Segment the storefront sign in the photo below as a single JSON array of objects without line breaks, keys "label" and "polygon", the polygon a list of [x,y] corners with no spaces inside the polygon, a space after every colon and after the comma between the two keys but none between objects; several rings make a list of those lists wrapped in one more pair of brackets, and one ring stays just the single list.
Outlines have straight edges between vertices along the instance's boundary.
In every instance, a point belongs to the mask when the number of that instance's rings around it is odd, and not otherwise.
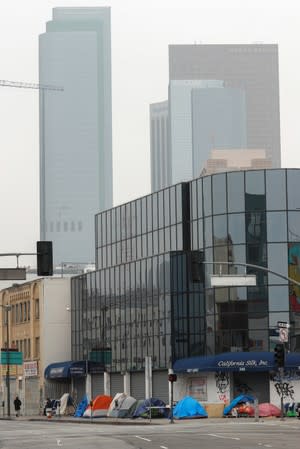
[{"label": "storefront sign", "polygon": [[24,378],[25,377],[34,377],[38,375],[38,365],[37,361],[32,361],[30,362],[24,362],[23,367]]},{"label": "storefront sign", "polygon": [[266,360],[260,359],[261,360],[250,359],[248,360],[220,360],[218,363],[218,367],[221,368],[236,368],[240,370],[241,371],[245,371],[247,367],[248,368],[260,368],[264,367],[268,368],[270,363]]}]

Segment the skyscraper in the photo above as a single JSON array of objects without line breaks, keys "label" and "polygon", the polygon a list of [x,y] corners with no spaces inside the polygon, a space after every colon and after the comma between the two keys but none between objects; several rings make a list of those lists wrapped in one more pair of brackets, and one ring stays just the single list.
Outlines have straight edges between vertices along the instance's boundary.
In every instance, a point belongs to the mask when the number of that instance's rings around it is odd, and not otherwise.
[{"label": "skyscraper", "polygon": [[39,79],[42,84],[58,85],[64,87],[64,92],[41,92],[40,99],[40,226],[41,240],[53,240],[54,263],[69,262],[94,262],[94,216],[101,210],[112,207],[112,141],[111,108],[111,53],[110,8],[102,7],[93,8],[53,8],[53,21],[47,22],[46,32],[39,37]]},{"label": "skyscraper", "polygon": [[274,44],[251,44],[249,45],[169,45],[169,80],[201,80],[216,79],[224,81],[224,87],[240,88],[244,90],[246,102],[247,134],[247,148],[259,148],[267,150],[267,157],[272,160],[273,167],[280,167],[281,163],[280,136],[279,89],[278,46]]}]

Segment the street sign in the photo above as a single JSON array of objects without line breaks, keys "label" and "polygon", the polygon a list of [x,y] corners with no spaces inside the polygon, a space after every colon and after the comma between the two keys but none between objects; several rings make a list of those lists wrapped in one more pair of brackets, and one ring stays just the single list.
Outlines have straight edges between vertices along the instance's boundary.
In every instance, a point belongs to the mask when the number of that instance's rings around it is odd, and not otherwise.
[{"label": "street sign", "polygon": [[24,268],[0,268],[0,280],[26,280],[26,269]]},{"label": "street sign", "polygon": [[277,327],[280,328],[289,328],[290,326],[288,322],[282,321],[278,321],[277,323]]},{"label": "street sign", "polygon": [[256,275],[211,275],[210,278],[211,283],[211,287],[224,287],[245,286],[256,286]]},{"label": "street sign", "polygon": [[5,351],[1,350],[1,364],[7,365],[22,365],[23,363],[23,353],[18,351]]}]

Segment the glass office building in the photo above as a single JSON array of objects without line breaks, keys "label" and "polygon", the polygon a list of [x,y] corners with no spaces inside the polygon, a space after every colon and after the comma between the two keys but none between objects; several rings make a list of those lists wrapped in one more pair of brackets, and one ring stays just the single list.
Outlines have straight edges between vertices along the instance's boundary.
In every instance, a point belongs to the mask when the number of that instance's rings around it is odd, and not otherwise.
[{"label": "glass office building", "polygon": [[[287,276],[300,282],[300,197],[298,191],[300,180],[300,169],[274,169],[230,172],[203,177],[187,183],[182,183],[101,213],[96,216],[96,271],[72,279],[72,360],[88,359],[93,351],[111,350],[111,360],[106,369],[112,373],[144,371],[145,356],[151,356],[154,371],[178,367],[178,372],[214,370],[213,365],[201,366],[202,361],[228,354],[232,357],[250,357],[254,364],[265,364],[264,370],[240,369],[238,382],[251,371],[257,384],[261,381],[260,391],[269,393],[269,373],[274,367],[272,351],[278,340],[277,321],[285,321],[290,323],[288,348],[295,357],[289,366],[296,369],[300,364],[300,287],[288,283]],[[210,274],[217,273],[242,274],[246,271],[257,276],[257,286],[251,287],[210,288]],[[186,360],[190,361],[186,370],[181,368]],[[236,376],[233,372],[232,389],[233,394]],[[204,270],[201,262],[203,255],[206,261]],[[251,385],[251,377],[246,380]]]}]

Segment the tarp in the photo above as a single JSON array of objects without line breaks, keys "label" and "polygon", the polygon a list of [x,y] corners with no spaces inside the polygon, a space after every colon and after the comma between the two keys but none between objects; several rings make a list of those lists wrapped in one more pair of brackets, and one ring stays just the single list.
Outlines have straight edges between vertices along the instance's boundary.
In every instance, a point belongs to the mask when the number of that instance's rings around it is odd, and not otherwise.
[{"label": "tarp", "polygon": [[266,417],[270,416],[279,417],[281,414],[281,410],[276,406],[270,403],[262,403],[258,405],[259,416],[262,417]]},{"label": "tarp", "polygon": [[195,399],[189,396],[186,396],[181,400],[177,403],[173,411],[173,417],[177,419],[197,418],[201,418],[209,416],[208,415],[204,407]]},{"label": "tarp", "polygon": [[254,403],[254,397],[253,397],[249,395],[244,395],[242,394],[233,399],[231,403],[227,406],[224,409],[224,410],[223,414],[226,415],[230,413],[233,408],[239,404],[248,402],[250,403]]},{"label": "tarp", "polygon": [[93,406],[89,405],[85,411],[83,415],[83,417],[106,417],[107,415],[108,410],[112,400],[112,397],[107,395],[98,395],[92,400]]},{"label": "tarp", "polygon": [[136,399],[124,393],[117,393],[114,397],[112,401],[108,410],[107,416],[110,417],[117,417],[121,418],[124,417],[128,417],[130,408],[136,403]]},{"label": "tarp", "polygon": [[77,417],[82,417],[85,411],[89,404],[89,399],[87,395],[86,394],[78,405],[75,412],[74,416]]},{"label": "tarp", "polygon": [[131,417],[135,418],[139,417],[148,418],[150,417],[150,406],[151,408],[151,417],[155,418],[156,417],[167,417],[168,415],[168,410],[166,409],[166,405],[162,400],[155,398],[151,398],[143,401],[141,403],[136,409]]},{"label": "tarp", "polygon": [[[219,354],[211,356],[200,356],[181,359],[174,362],[173,369],[176,372],[188,372],[211,371],[231,371],[235,372],[240,371],[244,371],[257,372],[268,371],[276,369],[274,358],[274,352],[260,351],[262,352],[231,352]],[[286,356],[285,369],[297,369],[300,364],[300,352],[296,353],[287,353]]]},{"label": "tarp", "polygon": [[60,410],[59,408],[60,415],[73,415],[74,413],[74,405],[73,400],[69,393],[64,393],[66,394],[63,394],[59,401],[60,401]]}]

